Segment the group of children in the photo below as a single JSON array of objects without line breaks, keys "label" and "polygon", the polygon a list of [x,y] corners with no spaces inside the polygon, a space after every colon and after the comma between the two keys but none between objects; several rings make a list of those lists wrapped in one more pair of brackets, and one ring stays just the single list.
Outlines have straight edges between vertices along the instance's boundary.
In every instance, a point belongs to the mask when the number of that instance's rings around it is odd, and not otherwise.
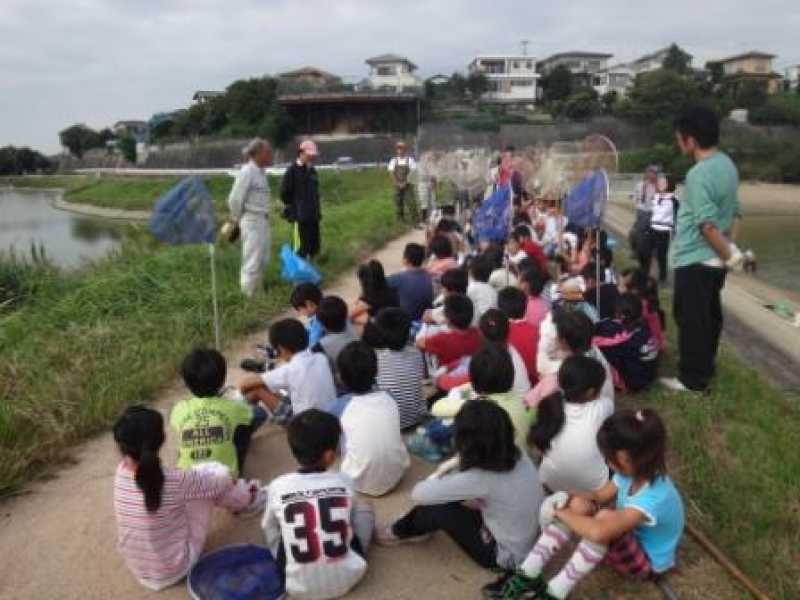
[{"label": "group of children", "polygon": [[[479,565],[502,573],[482,590],[486,598],[565,598],[580,579],[604,562],[643,581],[672,569],[684,522],[682,499],[665,470],[666,430],[655,411],[615,410],[615,393],[645,390],[655,379],[663,341],[656,281],[637,269],[615,274],[604,237],[582,230],[543,244],[542,223],[522,212],[505,244],[486,244],[472,252],[457,222],[444,218],[431,233],[428,245],[408,244],[403,253],[403,271],[387,277],[380,262],[372,260],[357,270],[361,294],[351,305],[306,283],[294,288],[290,302],[300,317],[275,321],[269,329],[270,363],[226,389],[226,361],[216,350],[194,349],[183,362],[183,376],[192,397],[174,405],[169,420],[180,444],[177,468],[163,466],[158,453],[166,438],[161,414],[145,407],[130,408],[113,430],[123,458],[114,481],[120,552],[138,580],[151,589],[163,589],[184,577],[202,553],[214,506],[242,515],[263,514],[264,535],[291,597],[314,599],[341,597],[357,584],[367,569],[370,541],[388,546],[425,540],[437,530],[445,533]],[[241,479],[252,436],[264,422],[284,426],[298,471],[277,477],[267,484]],[[433,475],[413,486],[410,511],[392,523],[376,525],[373,509],[359,496],[381,497],[396,488],[410,467],[410,451],[439,463]],[[543,566],[573,536],[580,542],[564,568],[550,581],[543,580]]]}]

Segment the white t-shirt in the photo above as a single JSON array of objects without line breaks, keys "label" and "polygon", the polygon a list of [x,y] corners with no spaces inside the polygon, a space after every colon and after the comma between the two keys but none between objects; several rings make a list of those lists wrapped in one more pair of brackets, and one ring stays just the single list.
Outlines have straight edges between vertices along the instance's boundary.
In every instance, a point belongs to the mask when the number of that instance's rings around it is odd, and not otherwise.
[{"label": "white t-shirt", "polygon": [[388,165],[388,171],[393,172],[397,166],[408,166],[411,172],[417,169],[417,164],[413,157],[409,156],[400,157],[394,156],[390,161]]},{"label": "white t-shirt", "polygon": [[568,222],[567,216],[562,215],[548,215],[545,219],[545,236],[548,242],[557,243],[560,232],[564,230]]},{"label": "white t-shirt", "polygon": [[652,211],[650,224],[651,228],[657,231],[672,231],[674,228],[674,212],[675,206],[674,202],[675,196],[671,193],[656,193],[651,204]]},{"label": "white t-shirt", "polygon": [[292,405],[292,410],[295,415],[312,408],[322,408],[336,399],[336,391],[329,361],[325,353],[315,353],[305,350],[294,355],[289,362],[263,374],[262,379],[267,387],[274,392],[281,390],[288,392]]},{"label": "white t-shirt", "polygon": [[342,597],[359,582],[368,567],[366,561],[352,549],[354,492],[353,484],[349,477],[340,472],[290,473],[277,478],[269,484],[268,501],[262,524],[268,546],[275,555],[282,540],[286,556],[286,590],[292,598],[307,600],[320,600]]},{"label": "white t-shirt", "polygon": [[515,274],[506,268],[502,267],[494,270],[490,277],[489,284],[497,291],[504,289],[506,287],[517,287],[518,283],[518,279]]},{"label": "white t-shirt", "polygon": [[508,345],[507,349],[511,357],[514,369],[514,382],[512,388],[512,392],[516,394],[522,398],[530,391],[531,387],[530,379],[524,362],[518,351],[513,346]]},{"label": "white t-shirt", "polygon": [[475,313],[478,319],[488,310],[497,307],[497,299],[498,293],[496,289],[492,287],[489,283],[470,280],[468,285],[466,294],[472,302]]},{"label": "white t-shirt", "polygon": [[389,394],[383,391],[376,391],[362,395],[354,395],[348,404],[340,418],[344,437],[344,455],[341,465],[341,471],[353,479],[356,491],[373,496],[380,496],[393,489],[402,478],[410,463],[410,459],[400,431],[400,419],[397,404]]}]

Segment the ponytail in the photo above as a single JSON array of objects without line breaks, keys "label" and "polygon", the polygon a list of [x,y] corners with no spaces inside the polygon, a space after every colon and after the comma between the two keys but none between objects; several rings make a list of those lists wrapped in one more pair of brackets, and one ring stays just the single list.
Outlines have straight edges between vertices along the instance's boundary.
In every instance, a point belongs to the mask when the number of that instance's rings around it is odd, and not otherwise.
[{"label": "ponytail", "polygon": [[616,464],[618,451],[626,451],[632,463],[635,477],[647,481],[652,481],[666,474],[666,452],[667,434],[665,425],[659,415],[652,409],[643,408],[638,410],[620,410],[606,419],[597,434],[597,446],[608,462]]},{"label": "ponytail", "polygon": [[559,391],[546,396],[539,405],[537,411],[537,418],[535,424],[531,427],[529,435],[529,441],[535,445],[542,453],[548,452],[551,446],[552,441],[560,432],[563,428],[565,421],[565,416],[564,403],[566,399],[563,391]]},{"label": "ponytail", "polygon": [[155,512],[160,508],[165,477],[158,453],[165,440],[163,417],[159,412],[142,406],[133,406],[126,410],[114,426],[114,437],[121,453],[137,463],[135,482],[144,495],[145,505],[148,512]]}]

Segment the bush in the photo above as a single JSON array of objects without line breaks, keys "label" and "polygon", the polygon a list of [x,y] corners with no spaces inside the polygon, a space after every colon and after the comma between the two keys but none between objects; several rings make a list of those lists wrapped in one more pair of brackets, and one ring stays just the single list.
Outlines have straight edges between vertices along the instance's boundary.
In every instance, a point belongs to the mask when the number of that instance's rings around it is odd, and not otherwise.
[{"label": "bush", "polygon": [[750,123],[761,125],[787,125],[800,126],[800,96],[792,94],[781,94],[783,95],[770,96],[763,105],[751,111],[749,117]]},{"label": "bush", "polygon": [[659,165],[664,171],[673,175],[679,179],[683,179],[691,165],[690,160],[679,153],[673,145],[657,144],[651,148],[621,153],[620,158],[620,172],[633,173],[643,172],[650,165]]}]

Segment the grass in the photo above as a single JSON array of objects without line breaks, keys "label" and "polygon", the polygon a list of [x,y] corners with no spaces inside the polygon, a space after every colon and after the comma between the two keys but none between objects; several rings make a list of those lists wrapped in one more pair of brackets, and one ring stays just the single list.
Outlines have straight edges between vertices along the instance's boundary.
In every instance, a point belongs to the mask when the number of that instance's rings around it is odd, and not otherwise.
[{"label": "grass", "polygon": [[[192,345],[213,343],[207,251],[201,246],[167,247],[156,244],[144,231],[135,231],[117,254],[97,263],[93,269],[70,273],[53,270],[37,280],[36,294],[30,295],[14,310],[0,313],[0,495],[9,493],[65,456],[69,447],[92,433],[106,430],[124,406],[152,400],[161,387],[174,378],[180,358]],[[322,225],[323,252],[318,263],[328,279],[347,268],[365,254],[403,231],[403,226],[395,223],[387,178],[365,172],[361,182],[338,203],[326,205]],[[262,327],[273,314],[285,309],[289,288],[279,280],[279,260],[272,261],[266,280],[267,293],[247,303],[238,290],[239,247],[221,244],[216,255],[225,340]],[[273,228],[274,247],[289,239],[289,226],[276,218]],[[333,185],[323,173],[323,186]]]}]

